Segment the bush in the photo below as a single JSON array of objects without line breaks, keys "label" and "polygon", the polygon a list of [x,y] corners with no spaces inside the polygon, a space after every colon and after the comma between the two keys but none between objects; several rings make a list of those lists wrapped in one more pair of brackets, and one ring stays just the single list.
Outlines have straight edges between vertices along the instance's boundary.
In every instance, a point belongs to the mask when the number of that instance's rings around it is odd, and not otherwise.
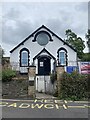
[{"label": "bush", "polygon": [[52,84],[54,84],[54,83],[57,79],[57,73],[56,72],[52,72],[52,74],[50,74],[50,79]]},{"label": "bush", "polygon": [[84,75],[80,74],[78,72],[74,72],[70,74],[66,73],[63,74],[63,79],[61,81],[61,91],[60,89],[61,93],[59,97],[62,99],[67,99],[71,100],[69,99],[74,100],[82,100],[86,99],[84,100],[88,99],[88,75]]},{"label": "bush", "polygon": [[7,82],[12,80],[12,78],[16,76],[16,72],[10,69],[4,69],[6,70],[2,70],[2,82]]}]

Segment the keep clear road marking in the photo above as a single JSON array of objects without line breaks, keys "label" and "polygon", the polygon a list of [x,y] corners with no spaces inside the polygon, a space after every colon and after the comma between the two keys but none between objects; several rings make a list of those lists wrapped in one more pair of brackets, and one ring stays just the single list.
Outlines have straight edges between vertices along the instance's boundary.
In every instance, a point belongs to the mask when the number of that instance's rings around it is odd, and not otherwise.
[{"label": "keep clear road marking", "polygon": [[[46,109],[52,109],[56,108],[57,110],[61,108],[64,108],[66,110],[69,108],[82,108],[80,109],[85,108],[83,109],[87,108],[90,108],[90,106],[89,106],[85,104],[81,106],[76,106],[78,105],[72,106],[74,105],[70,106],[66,105],[68,104],[68,101],[64,100],[65,101],[57,100],[48,100],[44,99],[40,100],[37,99],[33,100],[21,100],[7,99],[0,99],[1,100],[2,100],[0,103],[0,107],[4,107],[11,108],[9,107],[18,108],[32,108],[32,109],[36,108],[40,109],[44,107]],[[21,101],[26,102],[30,102],[28,103],[16,103],[19,102],[23,102]],[[14,102],[15,103],[10,103],[10,102]],[[73,102],[71,103],[76,103],[74,102]],[[1,102],[4,101],[6,102]]]}]

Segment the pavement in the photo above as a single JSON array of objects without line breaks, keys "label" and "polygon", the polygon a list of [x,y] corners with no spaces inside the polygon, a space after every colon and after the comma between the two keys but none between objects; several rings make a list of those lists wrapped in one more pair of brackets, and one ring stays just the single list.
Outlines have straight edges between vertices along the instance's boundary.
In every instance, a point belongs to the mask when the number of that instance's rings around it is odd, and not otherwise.
[{"label": "pavement", "polygon": [[39,99],[55,99],[57,97],[54,97],[51,95],[43,93],[38,93],[37,91],[36,96],[36,98]]}]

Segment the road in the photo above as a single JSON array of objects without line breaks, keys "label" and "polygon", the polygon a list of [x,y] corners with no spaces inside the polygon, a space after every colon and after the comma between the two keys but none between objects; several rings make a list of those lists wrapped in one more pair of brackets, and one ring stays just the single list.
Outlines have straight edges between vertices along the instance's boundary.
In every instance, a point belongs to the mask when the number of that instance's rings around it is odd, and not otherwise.
[{"label": "road", "polygon": [[2,107],[2,117],[5,118],[88,118],[89,112],[88,114],[88,110],[90,107],[87,101],[79,101],[81,102],[75,101],[76,102],[68,101],[55,100],[49,99],[45,99],[37,100],[39,99],[31,100],[16,100],[2,99],[4,100],[0,100],[0,107]]}]

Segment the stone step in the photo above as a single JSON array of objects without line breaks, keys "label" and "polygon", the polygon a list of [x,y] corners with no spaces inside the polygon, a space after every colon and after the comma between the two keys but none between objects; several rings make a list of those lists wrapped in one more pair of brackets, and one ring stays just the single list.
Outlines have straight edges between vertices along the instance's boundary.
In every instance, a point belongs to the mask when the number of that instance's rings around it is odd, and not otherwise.
[{"label": "stone step", "polygon": [[47,80],[50,80],[50,76],[36,76],[36,80],[38,77],[38,80],[45,80],[43,79]]}]

